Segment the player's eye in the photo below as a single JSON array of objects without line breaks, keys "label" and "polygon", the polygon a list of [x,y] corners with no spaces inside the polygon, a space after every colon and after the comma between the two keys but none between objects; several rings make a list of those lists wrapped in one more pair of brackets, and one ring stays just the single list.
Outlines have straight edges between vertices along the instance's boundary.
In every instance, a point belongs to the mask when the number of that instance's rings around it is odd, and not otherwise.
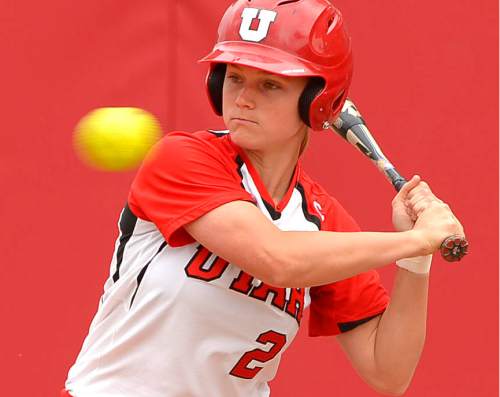
[{"label": "player's eye", "polygon": [[233,83],[240,83],[242,81],[241,77],[233,73],[230,73],[226,75],[226,79]]},{"label": "player's eye", "polygon": [[267,90],[276,90],[281,88],[280,84],[276,82],[272,81],[265,81],[264,84],[264,88]]}]

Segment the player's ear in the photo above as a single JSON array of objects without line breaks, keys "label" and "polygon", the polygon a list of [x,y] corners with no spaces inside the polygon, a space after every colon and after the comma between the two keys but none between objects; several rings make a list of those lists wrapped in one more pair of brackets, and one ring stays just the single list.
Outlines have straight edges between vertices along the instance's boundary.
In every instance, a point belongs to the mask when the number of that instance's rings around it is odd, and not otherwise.
[{"label": "player's ear", "polygon": [[207,78],[207,86],[211,102],[215,111],[217,115],[222,116],[222,97],[223,85],[226,73],[227,65],[222,63],[218,63],[213,65],[209,74]]}]

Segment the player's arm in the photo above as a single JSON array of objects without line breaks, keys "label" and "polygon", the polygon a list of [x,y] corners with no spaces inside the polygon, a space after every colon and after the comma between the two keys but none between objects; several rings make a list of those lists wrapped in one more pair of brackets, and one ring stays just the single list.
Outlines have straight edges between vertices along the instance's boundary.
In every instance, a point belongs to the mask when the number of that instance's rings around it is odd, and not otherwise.
[{"label": "player's arm", "polygon": [[340,344],[356,371],[365,382],[380,393],[399,396],[403,394],[409,386],[422,352],[425,340],[426,328],[428,285],[429,275],[418,275],[403,269],[398,269],[389,305],[383,314],[347,332],[335,337]]},{"label": "player's arm", "polygon": [[422,215],[412,231],[400,233],[376,233],[290,232],[280,231],[251,201],[251,196],[243,190],[231,170],[235,164],[228,163],[228,155],[223,155],[205,140],[196,135],[181,133],[172,133],[163,138],[141,167],[133,183],[129,197],[129,203],[136,216],[154,222],[171,245],[177,245],[189,242],[188,234],[212,252],[228,261],[237,265],[248,273],[271,285],[290,287],[303,287],[324,284],[343,279],[392,262],[400,258],[422,255],[438,248],[442,240],[454,233],[457,226],[454,220],[450,222],[450,210],[437,207],[427,216]]},{"label": "player's arm", "polygon": [[[347,278],[366,271],[383,266],[401,258],[424,255],[437,249],[441,241],[448,235],[454,232],[455,223],[451,224],[445,219],[440,222],[422,222],[422,227],[405,232],[357,232],[353,233],[281,231],[275,226],[250,202],[236,201],[219,206],[194,221],[185,225],[185,230],[196,240],[212,252],[228,261],[237,265],[250,274],[271,285],[287,287],[304,287],[324,284]],[[444,208],[435,208],[429,217],[446,218]]]},{"label": "player's arm", "polygon": [[[418,271],[423,273],[415,273],[399,268],[396,275],[389,305],[382,315],[348,332],[338,335],[337,339],[353,365],[362,378],[376,390],[383,393],[393,395],[402,395],[409,386],[422,352],[425,340],[429,281],[428,267],[424,266],[425,262],[421,260],[419,266],[418,261],[413,263],[413,271]],[[427,184],[422,182],[410,190],[406,187],[401,190],[393,201],[393,222],[396,230],[406,230],[414,227],[414,220],[426,210],[433,202],[441,202],[432,192]],[[419,181],[419,177],[411,179],[410,184],[414,184]]]}]

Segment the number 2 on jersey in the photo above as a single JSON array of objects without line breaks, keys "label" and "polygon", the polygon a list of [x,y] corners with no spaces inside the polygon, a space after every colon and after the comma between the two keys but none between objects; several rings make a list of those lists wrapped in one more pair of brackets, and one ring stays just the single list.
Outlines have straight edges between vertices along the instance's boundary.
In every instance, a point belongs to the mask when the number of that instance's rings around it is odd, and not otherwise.
[{"label": "number 2 on jersey", "polygon": [[273,346],[267,351],[260,349],[255,349],[245,353],[240,359],[230,372],[231,375],[246,379],[253,379],[262,368],[258,366],[249,369],[248,365],[254,360],[261,363],[267,362],[273,359],[280,351],[286,343],[286,335],[271,330],[259,335],[256,341],[264,345],[269,343]]}]

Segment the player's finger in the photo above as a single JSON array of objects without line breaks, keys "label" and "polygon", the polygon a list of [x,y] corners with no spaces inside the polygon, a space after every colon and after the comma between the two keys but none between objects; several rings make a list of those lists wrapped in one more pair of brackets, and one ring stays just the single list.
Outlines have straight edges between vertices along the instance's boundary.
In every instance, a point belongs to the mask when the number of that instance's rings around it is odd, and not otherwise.
[{"label": "player's finger", "polygon": [[418,185],[421,179],[420,176],[416,175],[414,175],[408,182],[404,184],[400,191],[400,194],[401,192],[403,196],[405,196],[414,188]]},{"label": "player's finger", "polygon": [[420,180],[420,176],[416,175],[414,175],[409,181],[405,183],[401,189],[394,198],[393,201],[393,205],[400,200],[405,200],[407,196],[409,191],[410,191],[416,186],[417,186]]},{"label": "player's finger", "polygon": [[431,190],[425,187],[420,188],[420,186],[417,187],[411,191],[407,198],[409,200],[417,200],[423,198],[429,198],[438,202],[442,203],[442,200],[441,200],[433,194]]},{"label": "player's finger", "polygon": [[424,181],[420,181],[418,185],[413,188],[409,193],[408,191],[408,198],[411,198],[416,195],[421,194],[431,195],[435,197],[433,193],[428,184]]},{"label": "player's finger", "polygon": [[421,192],[420,194],[416,195],[407,201],[407,205],[411,208],[418,213],[420,213],[422,209],[424,209],[428,207],[431,203],[441,203],[441,200],[438,200],[434,195],[430,194],[427,192]]},{"label": "player's finger", "polygon": [[407,198],[407,202],[411,205],[415,205],[418,202],[425,199],[437,201],[434,196],[425,193],[421,193],[416,195],[415,195],[410,198],[410,197]]},{"label": "player's finger", "polygon": [[420,200],[411,207],[412,209],[416,214],[418,216],[424,211],[431,206],[434,201],[427,198],[423,198],[425,199]]},{"label": "player's finger", "polygon": [[413,208],[405,203],[405,210],[407,214],[414,223],[418,217],[416,213],[414,212]]},{"label": "player's finger", "polygon": [[407,197],[406,201],[410,204],[414,205],[417,202],[423,199],[432,199],[433,197],[425,193],[421,192],[421,193],[410,196]]},{"label": "player's finger", "polygon": [[412,198],[411,200],[408,200],[408,206],[416,212],[418,213],[422,211],[417,210],[428,207],[432,202],[436,202],[438,201],[433,198],[428,196],[423,195]]}]

